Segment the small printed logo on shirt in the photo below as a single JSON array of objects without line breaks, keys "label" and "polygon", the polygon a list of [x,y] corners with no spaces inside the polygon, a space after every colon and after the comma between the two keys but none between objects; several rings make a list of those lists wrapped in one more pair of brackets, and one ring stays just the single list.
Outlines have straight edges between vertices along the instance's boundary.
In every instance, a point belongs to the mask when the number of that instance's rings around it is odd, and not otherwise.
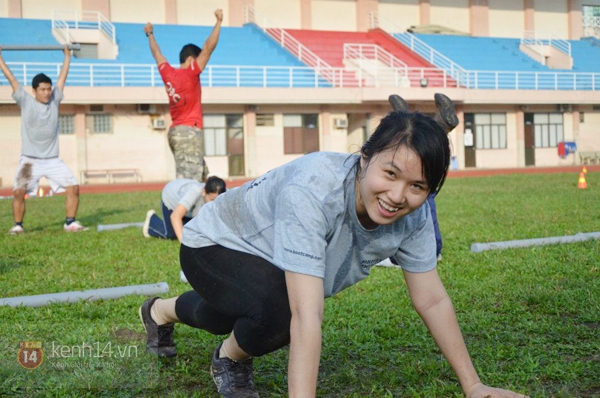
[{"label": "small printed logo on shirt", "polygon": [[365,260],[361,261],[361,267],[365,270],[367,270],[371,268],[372,266],[377,264],[383,261],[383,259],[374,259],[372,260]]}]

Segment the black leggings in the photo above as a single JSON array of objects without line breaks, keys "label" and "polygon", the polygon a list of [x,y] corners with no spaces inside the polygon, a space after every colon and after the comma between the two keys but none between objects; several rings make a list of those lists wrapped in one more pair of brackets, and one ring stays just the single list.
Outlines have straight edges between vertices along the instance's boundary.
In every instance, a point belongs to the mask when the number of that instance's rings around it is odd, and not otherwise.
[{"label": "black leggings", "polygon": [[227,334],[233,331],[239,346],[251,356],[260,356],[274,351],[289,344],[291,315],[284,272],[269,262],[256,256],[222,247],[218,245],[201,248],[192,248],[181,245],[180,254],[181,267],[188,281],[194,289],[183,294],[177,299],[175,310],[180,321],[192,327],[203,329],[213,334]]}]

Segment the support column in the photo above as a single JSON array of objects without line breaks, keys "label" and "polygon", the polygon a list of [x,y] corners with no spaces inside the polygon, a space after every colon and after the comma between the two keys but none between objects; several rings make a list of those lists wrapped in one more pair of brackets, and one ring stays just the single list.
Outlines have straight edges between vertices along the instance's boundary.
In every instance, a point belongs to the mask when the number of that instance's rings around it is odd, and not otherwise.
[{"label": "support column", "polygon": [[321,108],[321,112],[320,117],[321,121],[320,126],[320,151],[328,151],[332,150],[331,145],[331,140],[332,122],[330,106],[328,105],[323,105]]},{"label": "support column", "polygon": [[245,176],[251,178],[257,176],[256,163],[256,113],[257,107],[253,105],[245,106],[244,123],[244,158]]},{"label": "support column", "polygon": [[300,0],[300,17],[301,29],[309,30],[312,29],[312,10],[311,6],[312,0]]},{"label": "support column", "polygon": [[23,18],[22,11],[22,5],[21,0],[8,0],[7,9],[8,7],[8,17],[11,18]]},{"label": "support column", "polygon": [[517,167],[526,167],[525,138],[525,127],[524,114],[525,106],[519,106],[515,108],[516,126],[516,139],[517,161]]},{"label": "support column", "polygon": [[534,0],[524,0],[524,30],[529,31],[534,31],[535,29],[535,23]]},{"label": "support column", "polygon": [[428,25],[431,23],[430,20],[430,0],[419,0],[419,7],[420,25]]},{"label": "support column", "polygon": [[356,23],[357,31],[364,32],[368,31],[370,28],[370,17],[371,13],[378,13],[378,0],[356,0],[356,13],[357,19]]},{"label": "support column", "polygon": [[486,37],[489,36],[489,4],[488,0],[470,0],[469,8],[470,22],[470,31],[471,35],[476,36],[482,36]]},{"label": "support column", "polygon": [[254,6],[254,0],[228,0],[228,16],[224,16],[227,18],[228,22],[227,26],[239,27],[246,23],[245,18],[245,6],[249,5]]},{"label": "support column", "polygon": [[178,23],[177,4],[177,0],[165,0],[165,23],[168,24],[176,25]]},{"label": "support column", "polygon": [[111,19],[110,4],[110,0],[81,0],[81,4],[82,10],[87,11],[96,11],[101,13],[105,17],[110,20]]},{"label": "support column", "polygon": [[81,185],[82,181],[79,181],[81,172],[88,168],[87,159],[87,136],[85,118],[86,120],[86,106],[82,105],[75,105],[74,108],[75,114],[74,119],[76,142],[76,148],[77,170],[73,172]]},{"label": "support column", "polygon": [[581,0],[568,0],[568,28],[569,40],[579,40],[583,36],[582,5],[583,5]]}]

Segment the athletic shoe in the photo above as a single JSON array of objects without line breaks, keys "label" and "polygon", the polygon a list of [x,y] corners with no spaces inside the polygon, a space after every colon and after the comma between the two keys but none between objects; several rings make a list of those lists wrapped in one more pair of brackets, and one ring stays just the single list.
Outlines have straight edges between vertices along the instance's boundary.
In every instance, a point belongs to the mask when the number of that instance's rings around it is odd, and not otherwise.
[{"label": "athletic shoe", "polygon": [[68,225],[65,222],[64,226],[64,230],[67,232],[78,232],[87,231],[90,229],[88,228],[83,226],[77,221],[73,221],[72,223]]},{"label": "athletic shoe", "polygon": [[232,397],[239,398],[259,398],[258,393],[254,390],[253,375],[253,358],[242,361],[235,361],[229,358],[219,358],[219,352],[222,344],[219,344],[212,356],[210,369],[211,375],[217,387],[219,395],[226,398]]},{"label": "athletic shoe", "polygon": [[24,230],[22,226],[18,225],[14,225],[8,232],[8,234],[12,235],[16,235],[23,234],[24,232]]},{"label": "athletic shoe", "polygon": [[150,236],[149,231],[150,221],[152,217],[152,216],[156,214],[154,210],[149,210],[146,215],[145,222],[144,222],[142,230],[143,234],[144,237],[149,238]]},{"label": "athletic shoe", "polygon": [[388,99],[394,111],[399,112],[403,112],[407,113],[409,112],[409,108],[407,103],[404,99],[399,96],[395,94],[391,94]]},{"label": "athletic shoe", "polygon": [[456,114],[455,107],[451,99],[444,95],[445,94],[437,93],[434,96],[435,101],[437,110],[436,114],[434,118],[444,129],[448,133],[452,131],[458,124],[459,122],[458,118]]},{"label": "athletic shoe", "polygon": [[147,335],[147,351],[152,353],[160,357],[175,357],[177,353],[176,347],[173,339],[174,327],[173,323],[163,325],[159,325],[152,319],[150,310],[154,302],[160,297],[155,297],[145,301],[139,309],[139,315]]}]

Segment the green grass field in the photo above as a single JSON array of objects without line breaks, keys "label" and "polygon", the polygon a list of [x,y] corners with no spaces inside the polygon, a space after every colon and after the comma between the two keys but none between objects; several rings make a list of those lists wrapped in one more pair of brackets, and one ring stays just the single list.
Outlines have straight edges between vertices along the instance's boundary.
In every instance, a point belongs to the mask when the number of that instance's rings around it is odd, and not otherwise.
[{"label": "green grass field", "polygon": [[[454,303],[465,338],[482,381],[495,386],[514,389],[535,397],[600,397],[600,241],[471,253],[471,243],[558,236],[600,231],[600,174],[587,174],[588,190],[577,189],[577,174],[519,175],[449,179],[437,200],[444,245],[439,271]],[[216,397],[216,392],[208,372],[209,357],[221,338],[180,324],[176,329],[179,356],[174,360],[160,361],[145,352],[145,335],[136,313],[144,297],[130,296],[115,300],[58,304],[36,308],[0,307],[0,396],[55,397],[73,396]],[[28,199],[25,236],[7,236],[6,231],[12,226],[11,200],[0,200],[0,296],[7,297],[162,282],[170,284],[169,298],[188,289],[179,279],[177,242],[145,239],[139,228],[98,233],[95,225],[143,221],[147,209],[160,207],[159,192],[83,195],[78,220],[92,228],[88,233],[70,234],[62,232],[64,197]],[[463,395],[458,382],[410,304],[400,269],[373,267],[370,278],[326,301],[321,365],[318,392],[320,397],[450,397]],[[286,397],[287,349],[255,360],[255,382],[262,397]],[[44,360],[37,369],[24,369],[16,359],[21,341],[41,341]]]}]

